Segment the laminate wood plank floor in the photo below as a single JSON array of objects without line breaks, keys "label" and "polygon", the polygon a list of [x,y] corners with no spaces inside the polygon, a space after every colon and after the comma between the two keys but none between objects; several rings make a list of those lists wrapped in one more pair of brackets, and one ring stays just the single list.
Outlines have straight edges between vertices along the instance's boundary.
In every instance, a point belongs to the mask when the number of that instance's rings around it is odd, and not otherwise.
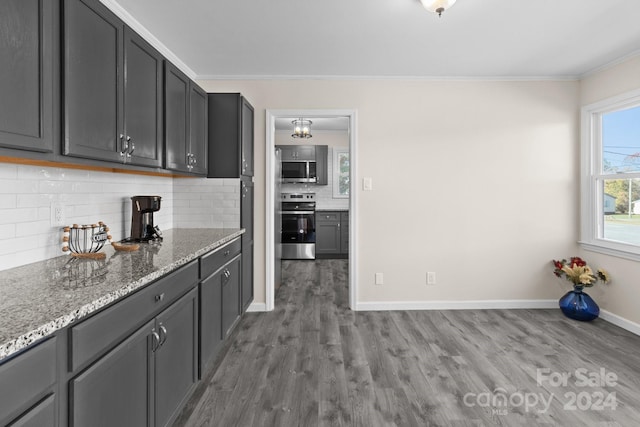
[{"label": "laminate wood plank floor", "polygon": [[283,263],[283,284],[277,292],[275,311],[267,313],[247,313],[237,327],[215,370],[203,380],[175,425],[180,426],[536,426],[640,426],[640,338],[601,319],[586,323],[566,319],[559,310],[484,310],[353,312],[348,307],[347,260],[317,260],[313,261],[287,261]]}]

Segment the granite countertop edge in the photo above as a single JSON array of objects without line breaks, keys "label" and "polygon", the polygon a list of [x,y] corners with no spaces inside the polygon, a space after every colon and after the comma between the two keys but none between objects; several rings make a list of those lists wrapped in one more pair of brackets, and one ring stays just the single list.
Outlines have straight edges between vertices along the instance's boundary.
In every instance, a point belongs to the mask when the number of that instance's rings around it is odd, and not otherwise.
[{"label": "granite countertop edge", "polygon": [[60,316],[34,329],[4,343],[0,344],[0,364],[8,358],[25,349],[29,346],[50,336],[69,325],[79,321],[117,300],[122,298],[164,276],[195,259],[229,242],[242,235],[245,231],[243,228],[238,230],[171,263],[162,267],[157,270],[102,296],[97,299],[78,308],[65,315]]}]

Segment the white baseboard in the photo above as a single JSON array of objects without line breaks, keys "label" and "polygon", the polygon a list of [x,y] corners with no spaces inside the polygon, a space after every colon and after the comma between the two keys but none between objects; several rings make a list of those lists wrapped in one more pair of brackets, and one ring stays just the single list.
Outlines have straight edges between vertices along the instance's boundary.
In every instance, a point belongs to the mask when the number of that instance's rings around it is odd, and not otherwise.
[{"label": "white baseboard", "polygon": [[475,300],[473,301],[427,301],[409,302],[405,301],[385,302],[361,302],[356,304],[355,311],[381,311],[404,310],[452,310],[475,309],[541,309],[558,308],[558,300]]},{"label": "white baseboard", "polygon": [[605,310],[600,310],[600,318],[609,322],[624,329],[637,335],[640,335],[640,324],[634,322],[617,315]]},{"label": "white baseboard", "polygon": [[252,302],[247,309],[246,312],[266,312],[266,303]]}]

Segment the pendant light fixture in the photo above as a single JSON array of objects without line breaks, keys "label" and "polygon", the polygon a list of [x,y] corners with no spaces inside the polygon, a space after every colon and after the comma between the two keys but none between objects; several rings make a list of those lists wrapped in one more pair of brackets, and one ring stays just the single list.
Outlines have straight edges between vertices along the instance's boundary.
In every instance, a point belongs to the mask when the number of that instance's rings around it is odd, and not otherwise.
[{"label": "pendant light fixture", "polygon": [[432,12],[437,13],[440,17],[443,12],[452,6],[457,0],[420,0],[423,6],[428,10]]},{"label": "pendant light fixture", "polygon": [[300,118],[292,121],[294,131],[291,136],[294,138],[302,138],[307,139],[312,137],[310,130],[311,125],[312,121],[306,119]]}]

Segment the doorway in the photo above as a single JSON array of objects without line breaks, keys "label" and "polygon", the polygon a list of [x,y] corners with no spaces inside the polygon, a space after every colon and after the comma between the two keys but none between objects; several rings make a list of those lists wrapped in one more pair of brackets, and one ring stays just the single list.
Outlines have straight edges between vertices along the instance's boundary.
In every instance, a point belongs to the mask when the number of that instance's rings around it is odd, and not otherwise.
[{"label": "doorway", "polygon": [[276,235],[280,231],[275,229],[275,223],[279,202],[276,198],[276,157],[275,153],[276,137],[276,121],[279,119],[295,117],[310,117],[322,119],[344,118],[348,120],[348,133],[349,167],[350,171],[348,212],[349,218],[349,253],[348,257],[349,285],[349,305],[351,309],[355,309],[357,298],[357,251],[356,247],[358,226],[356,222],[357,214],[356,192],[357,164],[357,115],[355,110],[266,110],[266,194],[265,198],[266,214],[266,240],[265,256],[266,279],[265,311],[273,311],[275,304],[275,289]]}]

